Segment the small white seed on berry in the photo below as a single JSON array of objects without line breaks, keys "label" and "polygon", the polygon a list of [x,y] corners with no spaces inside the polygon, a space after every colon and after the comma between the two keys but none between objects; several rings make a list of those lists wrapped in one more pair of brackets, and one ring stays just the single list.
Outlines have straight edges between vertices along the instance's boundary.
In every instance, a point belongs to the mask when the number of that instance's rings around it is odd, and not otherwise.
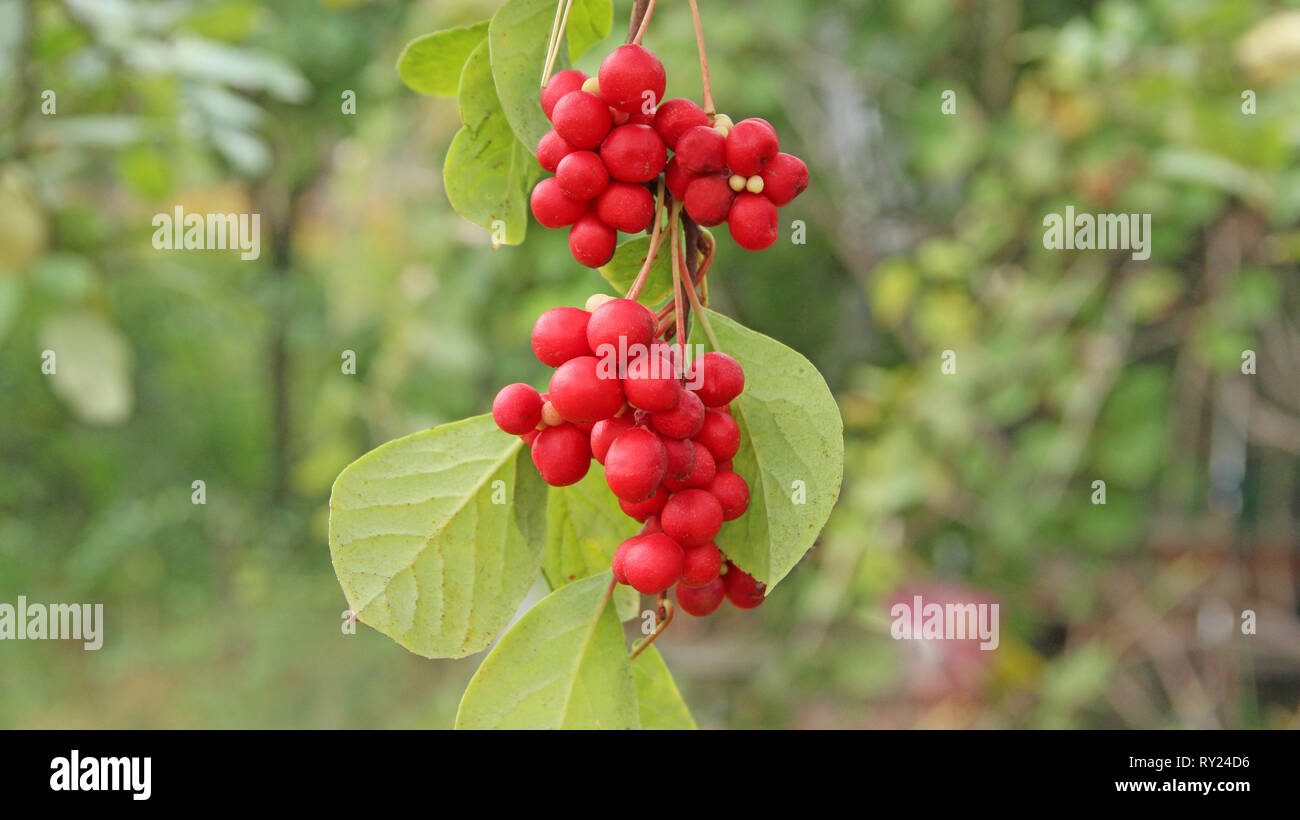
[{"label": "small white seed on berry", "polygon": [[761,176],[755,175],[748,178],[744,184],[744,188],[751,193],[758,194],[762,193],[764,186],[764,181]]},{"label": "small white seed on berry", "polygon": [[590,77],[582,84],[581,89],[582,90],[597,96],[600,96],[598,78],[595,76]]},{"label": "small white seed on berry", "polygon": [[543,404],[541,413],[542,415],[542,422],[547,426],[557,426],[564,423],[564,418],[549,400]]},{"label": "small white seed on berry", "polygon": [[746,178],[744,176],[737,174],[732,174],[728,180],[729,186],[733,191],[739,192],[745,189],[747,182]]},{"label": "small white seed on berry", "polygon": [[730,117],[724,114],[717,114],[713,121],[713,128],[725,138],[734,126],[734,124]]}]

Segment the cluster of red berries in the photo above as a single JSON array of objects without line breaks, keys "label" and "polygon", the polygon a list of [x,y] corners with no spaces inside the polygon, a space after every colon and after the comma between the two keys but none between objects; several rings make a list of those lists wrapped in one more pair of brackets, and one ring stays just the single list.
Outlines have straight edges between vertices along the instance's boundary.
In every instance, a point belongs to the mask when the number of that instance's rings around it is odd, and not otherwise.
[{"label": "cluster of red berries", "polygon": [[740,447],[740,427],[731,415],[730,404],[744,389],[744,373],[738,361],[721,352],[707,352],[683,367],[675,348],[660,338],[654,314],[638,302],[599,294],[588,300],[587,309],[560,306],[544,312],[533,327],[532,347],[539,360],[554,368],[546,394],[522,382],[505,386],[496,396],[491,413],[502,431],[522,437],[542,478],[553,487],[573,484],[586,476],[593,458],[604,466],[606,481],[624,513],[643,524],[640,533],[619,545],[611,561],[615,579],[645,594],[660,594],[675,584],[680,608],[695,616],[711,614],[726,597],[739,607],[752,608],[763,602],[764,586],[725,559],[713,540],[724,523],[744,514],[750,500],[748,483],[732,470],[732,459]]},{"label": "cluster of red berries", "polygon": [[662,172],[666,188],[694,221],[707,227],[727,223],[734,241],[750,250],[763,250],[775,242],[778,232],[777,208],[791,201],[808,186],[808,167],[795,156],[780,152],[776,130],[764,119],[752,118],[734,124],[726,115],[711,116],[689,99],[679,98],[661,102],[667,80],[662,62],[641,45],[624,45],[607,55],[594,79],[577,70],[560,71],[541,92],[541,107],[554,127],[537,144],[539,165],[556,175],[539,181],[529,199],[535,218],[547,228],[570,227],[569,245],[576,261],[597,268],[612,259],[619,231],[633,234],[647,230],[655,216],[654,184]]}]

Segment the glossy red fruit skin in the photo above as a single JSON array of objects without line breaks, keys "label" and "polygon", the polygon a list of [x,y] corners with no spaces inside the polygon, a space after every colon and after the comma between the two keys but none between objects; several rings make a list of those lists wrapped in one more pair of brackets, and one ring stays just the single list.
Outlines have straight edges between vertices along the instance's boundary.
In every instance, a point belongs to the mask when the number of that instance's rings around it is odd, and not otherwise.
[{"label": "glossy red fruit skin", "polygon": [[677,604],[687,614],[697,617],[704,617],[710,615],[718,609],[725,597],[725,585],[723,579],[719,577],[712,582],[702,587],[694,588],[679,582],[675,589]]},{"label": "glossy red fruit skin", "polygon": [[687,391],[682,394],[677,406],[673,410],[651,414],[651,426],[663,436],[673,439],[689,439],[697,433],[702,425],[705,413],[705,407],[697,394]]},{"label": "glossy red fruit skin", "polygon": [[763,195],[776,206],[780,207],[786,205],[806,189],[809,183],[809,172],[805,163],[795,156],[785,153],[779,153],[767,163],[760,175],[764,182]]},{"label": "glossy red fruit skin", "polygon": [[668,491],[661,486],[650,498],[640,502],[627,502],[620,499],[618,503],[623,512],[633,519],[643,522],[648,521],[649,517],[656,516],[661,512],[670,495]]},{"label": "glossy red fruit skin", "polygon": [[752,577],[735,566],[732,562],[728,561],[726,565],[726,572],[722,576],[726,597],[734,605],[742,609],[752,609],[763,603],[764,599],[765,585],[757,581]]},{"label": "glossy red fruit skin", "polygon": [[642,185],[613,181],[598,197],[596,203],[596,212],[602,221],[619,231],[627,233],[639,233],[646,230],[651,224],[654,213],[654,196]]},{"label": "glossy red fruit skin", "polygon": [[693,438],[694,443],[707,447],[716,462],[727,461],[733,458],[738,451],[740,443],[740,435],[739,426],[732,416],[714,410],[710,410],[705,413],[705,418],[700,430]]},{"label": "glossy red fruit skin", "polygon": [[523,435],[537,427],[541,420],[541,410],[543,402],[535,388],[523,383],[515,383],[503,387],[494,399],[492,406],[492,415],[497,424],[504,432],[514,435]]},{"label": "glossy red fruit skin", "polygon": [[693,442],[688,440],[663,437],[661,439],[666,451],[668,459],[665,480],[671,479],[682,482],[689,476],[694,466],[696,448]]},{"label": "glossy red fruit skin", "polygon": [[624,570],[624,564],[629,547],[629,542],[633,539],[627,539],[616,548],[611,560],[611,568],[615,581],[621,584],[626,584],[628,583]]},{"label": "glossy red fruit skin", "polygon": [[533,215],[545,228],[560,228],[575,224],[588,211],[590,203],[586,201],[576,200],[564,194],[555,178],[549,177],[540,181],[534,188],[530,196],[530,204]]},{"label": "glossy red fruit skin", "polygon": [[699,175],[687,186],[684,206],[689,216],[699,224],[708,227],[719,225],[727,220],[736,195],[729,185],[726,177],[720,174]]},{"label": "glossy red fruit skin", "polygon": [[714,478],[706,489],[717,498],[723,510],[723,522],[734,520],[745,513],[750,501],[750,491],[747,483],[742,477],[730,470],[730,464],[725,471],[719,467]]},{"label": "glossy red fruit skin", "polygon": [[658,532],[662,532],[662,527],[660,524],[658,514],[651,514],[645,520],[639,534],[650,534]]},{"label": "glossy red fruit skin", "polygon": [[655,433],[641,428],[633,428],[620,435],[609,448],[605,462],[605,475],[608,486],[617,498],[632,504],[651,498],[657,491],[666,471],[667,459],[666,451]]},{"label": "glossy red fruit skin", "polygon": [[589,77],[584,72],[574,69],[569,69],[557,73],[552,76],[547,85],[541,92],[540,97],[541,106],[548,119],[552,118],[553,110],[558,100],[571,91],[580,90],[582,85]]},{"label": "glossy red fruit skin", "polygon": [[590,466],[590,452],[587,435],[573,425],[568,423],[543,429],[533,442],[531,450],[532,460],[546,483],[552,486],[566,486],[577,482],[585,476]]},{"label": "glossy red fruit skin", "polygon": [[552,120],[557,133],[578,150],[591,150],[597,148],[609,132],[613,125],[608,106],[599,98],[585,91],[577,90],[568,93],[561,97],[554,107]]},{"label": "glossy red fruit skin", "polygon": [[542,137],[538,144],[536,153],[540,166],[547,171],[554,173],[562,159],[569,154],[577,150],[553,130],[550,130]]},{"label": "glossy red fruit skin", "polygon": [[659,516],[665,533],[684,547],[698,546],[713,540],[722,525],[722,509],[716,498],[705,490],[697,489],[686,489],[669,497]]},{"label": "glossy red fruit skin", "polygon": [[590,436],[590,444],[593,456],[597,462],[603,465],[610,446],[619,435],[632,428],[633,424],[630,414],[620,417],[604,419],[595,423]]},{"label": "glossy red fruit skin", "polygon": [[599,355],[619,355],[621,351],[628,351],[635,345],[649,346],[654,337],[655,327],[655,318],[648,308],[632,300],[619,298],[610,300],[599,306],[593,313],[587,329],[587,345]]},{"label": "glossy red fruit skin", "polygon": [[610,181],[609,174],[599,156],[591,151],[574,151],[563,158],[558,164],[555,178],[562,192],[573,199],[590,200],[595,198],[605,191]]},{"label": "glossy red fruit skin", "polygon": [[540,434],[540,430],[535,429],[521,435],[520,437],[523,441],[525,445],[531,448],[537,438]]},{"label": "glossy red fruit skin", "polygon": [[675,155],[684,170],[699,174],[721,174],[726,168],[725,138],[710,126],[694,126],[683,131],[677,142]]},{"label": "glossy red fruit skin", "polygon": [[563,363],[552,374],[549,389],[551,403],[568,422],[595,422],[612,416],[622,407],[624,399],[619,379],[603,377],[599,358],[592,356],[581,356]]},{"label": "glossy red fruit skin", "polygon": [[608,169],[610,176],[620,181],[632,183],[643,183],[655,179],[663,170],[667,162],[667,151],[662,139],[654,129],[646,125],[629,124],[613,128],[600,146],[600,158]]},{"label": "glossy red fruit skin", "polygon": [[571,253],[576,261],[588,267],[597,268],[607,264],[613,256],[617,242],[617,233],[615,229],[607,225],[594,213],[586,213],[575,222],[569,232],[569,245]]},{"label": "glossy red fruit skin", "polygon": [[692,371],[694,385],[688,382],[687,387],[696,393],[705,407],[713,408],[727,405],[741,394],[744,388],[744,374],[742,366],[732,357],[722,352],[712,351],[704,354],[695,360]]},{"label": "glossy red fruit skin", "polygon": [[728,216],[728,227],[733,240],[747,250],[758,251],[768,248],[776,241],[778,234],[778,214],[776,206],[768,199],[760,194],[742,192],[736,196]]},{"label": "glossy red fruit skin", "polygon": [[645,92],[649,91],[648,103],[652,111],[662,100],[666,84],[666,74],[662,62],[651,52],[642,46],[629,44],[618,47],[603,59],[598,72],[600,94],[610,106],[631,114],[640,111],[647,101]]},{"label": "glossy red fruit skin", "polygon": [[557,367],[576,357],[591,356],[592,352],[588,346],[586,333],[591,314],[585,310],[573,307],[557,307],[544,312],[535,323],[531,336],[532,348],[539,361],[551,367]]},{"label": "glossy red fruit skin", "polygon": [[624,392],[630,404],[637,408],[651,413],[668,411],[676,407],[684,392],[668,357],[656,351],[651,351],[629,362],[624,380]]},{"label": "glossy red fruit skin", "polygon": [[705,447],[699,447],[696,453],[693,469],[684,482],[684,487],[707,490],[715,478],[716,474],[716,462],[713,458],[710,451]]},{"label": "glossy red fruit skin", "polygon": [[662,102],[654,116],[654,126],[667,147],[675,150],[678,139],[687,128],[709,125],[708,118],[702,108],[689,99],[675,98]]},{"label": "glossy red fruit skin", "polygon": [[665,168],[665,186],[675,199],[679,201],[684,201],[689,184],[702,176],[684,169],[675,155],[668,162]]},{"label": "glossy red fruit skin", "polygon": [[756,117],[736,122],[726,138],[725,153],[726,163],[733,173],[748,177],[760,174],[766,164],[779,153],[779,142],[776,132],[769,123]]},{"label": "glossy red fruit skin", "polygon": [[702,587],[711,583],[719,577],[723,563],[723,556],[714,543],[711,541],[701,545],[684,549],[684,563],[681,578],[681,584],[690,587]]},{"label": "glossy red fruit skin", "polygon": [[622,564],[622,570],[630,585],[643,594],[657,594],[668,589],[680,578],[684,559],[683,548],[663,532],[637,536],[632,539]]}]

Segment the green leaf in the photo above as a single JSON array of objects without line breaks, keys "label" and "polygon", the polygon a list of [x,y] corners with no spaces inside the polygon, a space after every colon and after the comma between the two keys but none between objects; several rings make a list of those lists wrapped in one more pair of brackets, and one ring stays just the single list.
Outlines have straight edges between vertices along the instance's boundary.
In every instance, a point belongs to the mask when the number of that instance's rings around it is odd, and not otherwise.
[{"label": "green leaf", "polygon": [[417,37],[409,42],[398,57],[397,72],[404,83],[414,91],[424,94],[449,97],[457,95],[462,71],[469,56],[486,39],[489,21],[483,21],[474,25],[449,29]]},{"label": "green leaf", "polygon": [[462,697],[456,721],[457,729],[639,729],[636,688],[621,627],[605,595],[613,576],[606,572],[565,585],[546,597],[521,617],[485,658]]},{"label": "green leaf", "polygon": [[[552,590],[570,582],[609,570],[613,552],[621,542],[637,533],[640,525],[621,511],[616,498],[608,488],[600,464],[593,462],[590,471],[581,481],[569,486],[550,488],[547,509],[547,538],[542,561],[542,569]],[[629,586],[619,585],[613,597],[620,620],[625,621],[635,617],[640,612],[640,595]]]},{"label": "green leaf", "polygon": [[537,576],[544,541],[545,487],[531,463],[519,457],[522,441],[497,429],[490,415],[482,415],[398,439],[375,449],[346,468],[335,481],[330,500],[330,546],[333,565],[351,609],[360,619],[417,654],[429,657],[461,657],[483,650],[505,628]]},{"label": "green leaf", "polygon": [[[531,153],[551,126],[540,106],[540,81],[556,10],[556,0],[509,0],[492,16],[488,37],[491,55],[491,69],[505,116],[517,137]],[[565,67],[557,60],[556,71]]]},{"label": "green leaf", "polygon": [[[626,294],[633,284],[643,265],[650,248],[650,235],[641,235],[619,244],[612,259],[599,269],[600,274],[613,285],[619,294]],[[661,241],[660,247],[638,299],[643,304],[654,305],[664,301],[672,294],[672,281],[671,258],[667,238]],[[704,229],[700,229],[704,233],[710,233]]]},{"label": "green leaf", "polygon": [[637,691],[641,728],[647,730],[693,730],[698,728],[689,711],[665,663],[655,647],[651,645],[631,663]]},{"label": "green leaf", "polygon": [[613,20],[613,0],[576,0],[571,9],[566,31],[570,59],[575,61],[592,46],[604,39],[611,31]]},{"label": "green leaf", "polygon": [[[715,542],[739,567],[772,587],[788,573],[815,542],[838,497],[843,471],[843,425],[835,400],[820,373],[802,354],[709,309],[706,313],[723,351],[737,359],[745,370],[745,390],[732,407],[742,435],[741,447],[733,462],[734,469],[750,484],[751,502],[746,515],[725,524]],[[691,340],[710,347],[697,320]]]},{"label": "green leaf", "polygon": [[537,163],[515,136],[501,109],[493,83],[486,40],[476,48],[467,60],[461,78],[458,98],[463,126],[453,139],[444,163],[444,189],[453,208],[468,220],[493,231],[499,224],[504,226],[503,242],[515,246],[524,240],[527,227],[527,192],[538,173]]}]

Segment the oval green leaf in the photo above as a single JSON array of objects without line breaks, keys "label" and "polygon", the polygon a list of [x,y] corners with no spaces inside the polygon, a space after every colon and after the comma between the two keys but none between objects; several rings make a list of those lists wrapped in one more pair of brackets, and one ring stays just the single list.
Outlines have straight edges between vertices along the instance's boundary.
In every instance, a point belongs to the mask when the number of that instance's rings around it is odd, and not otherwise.
[{"label": "oval green leaf", "polygon": [[598,43],[610,34],[613,22],[613,0],[574,0],[566,30],[570,60],[575,61],[592,46]]},{"label": "oval green leaf", "polygon": [[637,691],[641,728],[647,730],[693,730],[698,728],[685,703],[662,657],[654,646],[650,646],[631,663]]},{"label": "oval green leaf", "polygon": [[[626,294],[633,284],[643,265],[650,248],[650,235],[640,235],[618,245],[612,260],[599,269],[600,274],[621,294]],[[641,303],[649,305],[659,304],[672,295],[672,280],[671,257],[668,251],[667,239],[661,241],[660,247],[638,299]],[[710,232],[701,228],[704,233]]]},{"label": "oval green leaf", "polygon": [[[551,126],[540,106],[540,82],[556,8],[555,0],[509,0],[493,15],[489,29],[488,39],[491,55],[491,68],[505,116],[517,137],[531,152]],[[564,67],[557,59],[556,71]]]},{"label": "oval green leaf", "polygon": [[404,83],[414,91],[429,95],[450,97],[457,95],[462,71],[470,54],[483,42],[487,35],[489,22],[485,20],[474,25],[449,29],[417,37],[409,42],[398,57],[397,72]]},{"label": "oval green leaf", "polygon": [[[609,569],[614,550],[621,542],[637,533],[640,524],[624,514],[606,483],[602,467],[594,461],[588,474],[574,485],[549,488],[547,511],[547,536],[542,562],[542,569],[552,589]],[[615,590],[614,599],[620,620],[625,621],[637,616],[640,609],[640,596],[631,586],[619,585]]]}]

